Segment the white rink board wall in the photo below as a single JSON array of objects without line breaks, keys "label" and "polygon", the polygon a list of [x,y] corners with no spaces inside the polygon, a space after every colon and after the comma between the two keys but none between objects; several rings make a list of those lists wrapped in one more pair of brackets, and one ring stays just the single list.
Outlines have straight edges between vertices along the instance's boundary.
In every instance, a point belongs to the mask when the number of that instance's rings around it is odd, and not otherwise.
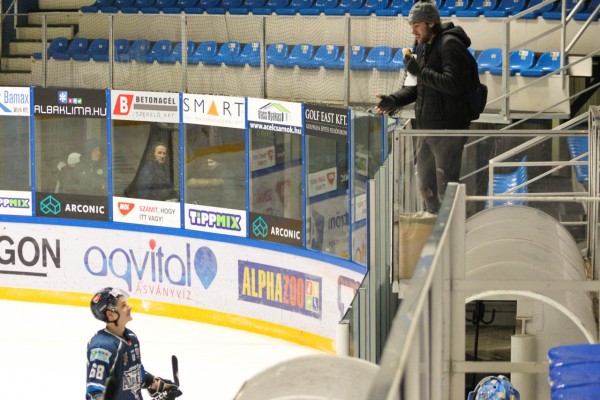
[{"label": "white rink board wall", "polygon": [[[194,307],[199,309],[228,314],[234,320],[240,316],[267,322],[313,334],[334,342],[336,326],[354,297],[355,290],[343,282],[360,282],[363,277],[361,273],[321,261],[281,252],[236,244],[152,233],[52,225],[17,223],[5,223],[0,251],[4,261],[0,267],[4,287],[80,293],[93,293],[102,287],[111,286],[120,287],[130,292],[132,298],[141,300],[143,310],[151,314],[153,302]],[[146,310],[144,304],[150,304]]]}]

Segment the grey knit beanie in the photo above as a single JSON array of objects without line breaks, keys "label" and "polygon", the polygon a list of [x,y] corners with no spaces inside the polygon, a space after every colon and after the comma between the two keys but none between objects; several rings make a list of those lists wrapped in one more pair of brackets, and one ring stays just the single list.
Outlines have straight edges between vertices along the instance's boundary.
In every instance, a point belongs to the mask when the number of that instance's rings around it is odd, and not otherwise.
[{"label": "grey knit beanie", "polygon": [[409,24],[417,23],[421,22],[428,23],[442,24],[441,23],[440,15],[435,2],[427,1],[419,1],[413,5],[411,9],[409,14],[408,19]]}]

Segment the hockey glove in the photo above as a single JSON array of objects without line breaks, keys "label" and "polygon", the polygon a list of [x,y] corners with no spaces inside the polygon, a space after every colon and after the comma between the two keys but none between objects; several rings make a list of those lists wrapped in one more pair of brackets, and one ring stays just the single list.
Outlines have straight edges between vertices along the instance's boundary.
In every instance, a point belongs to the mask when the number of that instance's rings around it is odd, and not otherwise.
[{"label": "hockey glove", "polygon": [[418,77],[421,73],[421,67],[415,58],[412,55],[408,55],[404,57],[404,63],[407,71],[411,74]]},{"label": "hockey glove", "polygon": [[172,381],[159,377],[155,377],[153,386],[155,386],[155,390],[151,387],[148,388],[148,392],[153,399],[162,400],[172,400],[182,395],[182,393],[177,386]]},{"label": "hockey glove", "polygon": [[380,97],[380,101],[377,106],[378,109],[384,113],[388,114],[392,114],[396,111],[397,107],[394,100],[391,96],[387,95],[381,95]]}]

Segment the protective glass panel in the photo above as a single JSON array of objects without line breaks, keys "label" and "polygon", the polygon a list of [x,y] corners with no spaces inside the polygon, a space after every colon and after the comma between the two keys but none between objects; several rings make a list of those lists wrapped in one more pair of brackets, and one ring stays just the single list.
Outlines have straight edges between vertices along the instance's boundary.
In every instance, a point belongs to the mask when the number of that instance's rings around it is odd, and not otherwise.
[{"label": "protective glass panel", "polygon": [[240,129],[202,125],[185,124],[185,179],[186,183],[185,198],[186,203],[225,208],[242,210],[246,209],[244,131]]},{"label": "protective glass panel", "polygon": [[126,121],[113,120],[113,195],[145,199],[165,201],[179,201],[179,124],[169,123]]},{"label": "protective glass panel", "polygon": [[29,117],[21,116],[23,117],[4,117],[0,118],[0,145],[1,149],[0,164],[0,190],[29,191],[31,188],[30,172],[29,123]]}]

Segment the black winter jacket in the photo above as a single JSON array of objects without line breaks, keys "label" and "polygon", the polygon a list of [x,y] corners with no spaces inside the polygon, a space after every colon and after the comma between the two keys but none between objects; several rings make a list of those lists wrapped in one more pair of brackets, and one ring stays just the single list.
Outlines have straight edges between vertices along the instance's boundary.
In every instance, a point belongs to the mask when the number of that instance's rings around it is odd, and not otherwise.
[{"label": "black winter jacket", "polygon": [[[471,57],[467,50],[471,44],[471,40],[460,26],[456,26],[451,22],[442,24],[442,29],[434,38],[431,44],[418,45],[415,51],[419,63],[421,67],[421,72],[417,79],[417,86],[405,86],[399,91],[391,95],[397,106],[401,107],[415,102],[415,129],[468,129],[470,123],[466,92],[472,84],[471,79],[473,71],[469,71],[470,67],[467,57]],[[442,38],[449,35],[454,38]]]}]

